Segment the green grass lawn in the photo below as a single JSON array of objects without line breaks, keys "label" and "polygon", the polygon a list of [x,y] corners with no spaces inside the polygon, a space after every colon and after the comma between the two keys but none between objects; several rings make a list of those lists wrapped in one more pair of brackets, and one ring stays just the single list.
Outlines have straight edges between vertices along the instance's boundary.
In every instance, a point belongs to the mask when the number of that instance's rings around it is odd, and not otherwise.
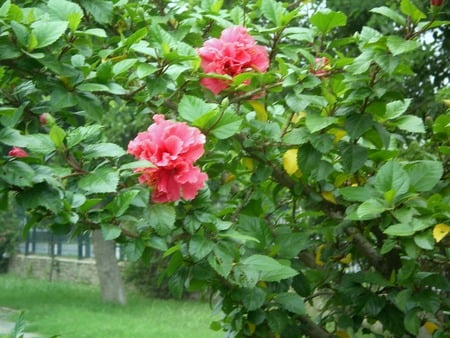
[{"label": "green grass lawn", "polygon": [[99,290],[94,287],[57,282],[48,282],[36,280],[19,278],[7,275],[0,275],[0,307],[6,307],[24,311],[25,319],[29,324],[25,331],[39,332],[45,336],[59,335],[63,338],[166,338],[209,338],[222,337],[223,333],[214,332],[208,328],[214,318],[210,306],[202,302],[148,299],[134,293],[128,293],[128,305],[122,306],[102,303]]}]

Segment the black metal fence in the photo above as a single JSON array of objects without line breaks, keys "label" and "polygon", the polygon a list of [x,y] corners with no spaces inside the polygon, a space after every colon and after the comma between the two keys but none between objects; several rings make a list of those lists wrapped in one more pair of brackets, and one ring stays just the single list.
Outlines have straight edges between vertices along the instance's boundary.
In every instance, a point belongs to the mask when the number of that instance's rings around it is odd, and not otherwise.
[{"label": "black metal fence", "polygon": [[[95,254],[91,240],[90,234],[88,233],[74,237],[67,235],[56,235],[49,231],[42,229],[33,228],[28,234],[25,241],[19,244],[19,252],[25,255],[35,254],[39,255],[56,256],[62,256],[70,258],[75,258],[82,259],[93,258]],[[116,255],[117,259],[123,259],[123,251],[120,246],[116,246]]]},{"label": "black metal fence", "polygon": [[73,238],[67,235],[56,235],[49,231],[35,228],[33,228],[28,234],[25,241],[19,244],[19,252],[20,252],[26,255],[32,254],[36,254],[52,256],[66,256],[81,259],[93,257],[93,249],[90,238],[88,234],[81,235]]}]

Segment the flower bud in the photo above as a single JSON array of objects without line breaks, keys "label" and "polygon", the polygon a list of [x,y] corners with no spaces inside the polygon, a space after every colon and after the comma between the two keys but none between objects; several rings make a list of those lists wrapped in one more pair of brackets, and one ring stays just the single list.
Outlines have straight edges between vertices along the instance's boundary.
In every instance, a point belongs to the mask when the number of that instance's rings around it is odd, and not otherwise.
[{"label": "flower bud", "polygon": [[13,157],[20,158],[28,157],[29,155],[25,150],[19,147],[13,147],[8,153],[8,155]]},{"label": "flower bud", "polygon": [[318,77],[325,77],[329,75],[329,71],[331,70],[331,67],[329,63],[329,59],[325,57],[317,57],[314,64],[310,69],[310,73],[317,76]]},{"label": "flower bud", "polygon": [[444,0],[430,0],[431,13],[434,18],[439,12],[444,2]]},{"label": "flower bud", "polygon": [[41,124],[50,126],[50,127],[55,124],[55,120],[53,116],[51,114],[47,113],[44,113],[39,116],[39,121],[40,119]]}]

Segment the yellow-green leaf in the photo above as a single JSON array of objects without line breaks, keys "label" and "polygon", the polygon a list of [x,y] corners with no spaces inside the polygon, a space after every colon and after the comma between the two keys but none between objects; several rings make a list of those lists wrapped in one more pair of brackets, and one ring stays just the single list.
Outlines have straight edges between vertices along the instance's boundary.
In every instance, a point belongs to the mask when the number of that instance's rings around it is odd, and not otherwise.
[{"label": "yellow-green leaf", "polygon": [[442,223],[435,225],[435,226],[433,230],[433,236],[436,241],[436,242],[440,242],[450,231],[450,226],[447,225],[443,223]]},{"label": "yellow-green leaf", "polygon": [[283,156],[283,166],[285,170],[289,175],[293,175],[294,174],[299,170],[297,161],[298,149],[288,149]]}]

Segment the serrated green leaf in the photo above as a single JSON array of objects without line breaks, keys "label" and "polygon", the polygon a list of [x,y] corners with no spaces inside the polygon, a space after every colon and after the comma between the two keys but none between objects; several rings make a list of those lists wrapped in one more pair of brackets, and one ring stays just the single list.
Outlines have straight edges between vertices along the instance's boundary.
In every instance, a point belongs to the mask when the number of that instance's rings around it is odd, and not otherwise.
[{"label": "serrated green leaf", "polygon": [[361,204],[357,209],[356,214],[359,219],[364,220],[368,220],[376,218],[387,209],[383,203],[377,199],[371,198]]},{"label": "serrated green leaf", "polygon": [[30,51],[36,48],[42,48],[50,45],[57,41],[64,33],[68,27],[68,21],[37,21],[31,25],[32,30],[32,34],[36,39],[37,43],[34,47],[29,49]]},{"label": "serrated green leaf", "polygon": [[406,40],[398,36],[390,36],[387,38],[387,42],[386,44],[389,49],[394,56],[410,52],[420,47],[421,46],[420,42],[419,42],[415,40]]},{"label": "serrated green leaf", "polygon": [[33,185],[33,181],[35,172],[28,164],[21,161],[16,160],[14,161],[10,161],[2,165],[0,169],[0,179],[4,180],[7,183],[14,186],[23,187],[28,187]]},{"label": "serrated green leaf", "polygon": [[90,144],[85,146],[83,150],[83,154],[86,159],[89,159],[103,157],[112,157],[117,158],[122,156],[126,154],[125,150],[122,149],[119,145],[112,143],[99,143],[95,144]]},{"label": "serrated green leaf", "polygon": [[114,215],[115,217],[119,217],[125,213],[125,212],[129,207],[133,200],[138,194],[141,191],[137,190],[128,190],[130,191],[125,191],[121,192],[116,196],[114,198],[106,207],[106,209],[110,210]]},{"label": "serrated green leaf", "polygon": [[391,190],[395,190],[397,196],[405,193],[409,190],[410,182],[409,176],[399,163],[395,161],[389,161],[380,168],[376,176],[375,187],[381,192],[386,192]]},{"label": "serrated green leaf", "polygon": [[205,257],[213,250],[214,246],[214,242],[201,235],[193,235],[190,241],[189,242],[188,251],[194,260],[195,261],[199,261]]},{"label": "serrated green leaf", "polygon": [[145,249],[145,243],[140,239],[135,239],[137,240],[130,241],[124,244],[124,252],[129,261],[136,262],[142,255]]},{"label": "serrated green leaf", "polygon": [[226,139],[236,134],[239,130],[242,123],[242,119],[236,114],[229,112],[225,112],[218,123],[214,125],[214,126],[211,130],[211,134],[213,134],[216,138],[221,139]]},{"label": "serrated green leaf", "polygon": [[119,237],[121,233],[121,231],[120,227],[114,225],[106,224],[101,224],[101,231],[104,239],[107,240],[113,240]]},{"label": "serrated green leaf", "polygon": [[169,234],[175,227],[176,214],[175,209],[172,205],[166,204],[153,204],[149,206],[149,213],[150,217],[148,219],[148,224],[161,236],[165,236]]},{"label": "serrated green leaf", "polygon": [[91,138],[97,138],[101,131],[103,127],[103,126],[97,124],[93,124],[95,125],[82,126],[68,132],[66,140],[68,149],[72,148],[73,147],[83,141],[87,140]]},{"label": "serrated green leaf", "polygon": [[122,60],[115,64],[113,66],[112,70],[113,72],[116,76],[125,72],[135,65],[138,60],[139,59],[129,58],[131,59],[126,59]]},{"label": "serrated green leaf", "polygon": [[426,15],[415,6],[414,3],[409,0],[401,0],[400,7],[401,11],[406,15],[412,18],[413,22],[417,23],[422,19],[426,18]]},{"label": "serrated green leaf", "polygon": [[397,126],[399,129],[404,130],[408,132],[415,133],[425,133],[425,127],[422,119],[416,116],[410,115],[406,115],[400,117],[393,122],[393,124]]},{"label": "serrated green leaf", "polygon": [[425,161],[416,161],[412,163],[405,164],[405,170],[408,175],[410,179],[410,185],[415,191],[422,192],[431,190],[439,181],[443,174],[443,166],[441,162],[435,161]]},{"label": "serrated green leaf", "polygon": [[178,111],[181,117],[186,120],[190,122],[197,120],[206,114],[210,112],[216,108],[216,105],[207,103],[202,99],[197,97],[188,95],[184,95],[181,100],[178,106]]},{"label": "serrated green leaf", "polygon": [[83,190],[88,194],[99,193],[108,193],[115,192],[119,181],[119,175],[117,171],[111,168],[102,167],[81,178],[78,183],[79,188]]},{"label": "serrated green leaf", "polygon": [[406,18],[394,10],[390,8],[385,6],[380,6],[382,7],[377,7],[370,10],[371,12],[375,13],[380,14],[392,20],[402,26],[406,24]]},{"label": "serrated green leaf", "polygon": [[305,124],[309,131],[312,133],[319,131],[329,126],[335,122],[337,118],[333,117],[325,116],[321,116],[320,114],[308,113],[306,117]]},{"label": "serrated green leaf", "polygon": [[333,29],[337,27],[344,26],[347,24],[347,16],[342,12],[338,12],[327,9],[324,9],[314,14],[310,18],[310,22],[323,34],[327,34]]},{"label": "serrated green leaf", "polygon": [[261,4],[261,10],[264,16],[271,22],[276,26],[278,26],[278,27],[282,25],[282,18],[286,11],[286,10],[282,5],[282,4],[274,0],[263,0]]},{"label": "serrated green leaf", "polygon": [[274,300],[279,304],[285,309],[290,312],[294,313],[298,315],[303,315],[307,312],[306,311],[305,305],[303,300],[300,296],[295,293],[289,292],[283,292],[285,293],[280,293],[276,295]]},{"label": "serrated green leaf", "polygon": [[357,144],[346,143],[342,143],[339,148],[341,153],[342,159],[342,163],[346,172],[351,173],[351,174],[362,168],[367,160],[367,149]]},{"label": "serrated green leaf", "polygon": [[290,267],[285,265],[280,264],[278,261],[268,256],[265,256],[256,254],[243,259],[240,263],[246,270],[258,272],[262,281],[268,281],[279,282],[280,280],[292,277],[298,274],[298,272]]}]

